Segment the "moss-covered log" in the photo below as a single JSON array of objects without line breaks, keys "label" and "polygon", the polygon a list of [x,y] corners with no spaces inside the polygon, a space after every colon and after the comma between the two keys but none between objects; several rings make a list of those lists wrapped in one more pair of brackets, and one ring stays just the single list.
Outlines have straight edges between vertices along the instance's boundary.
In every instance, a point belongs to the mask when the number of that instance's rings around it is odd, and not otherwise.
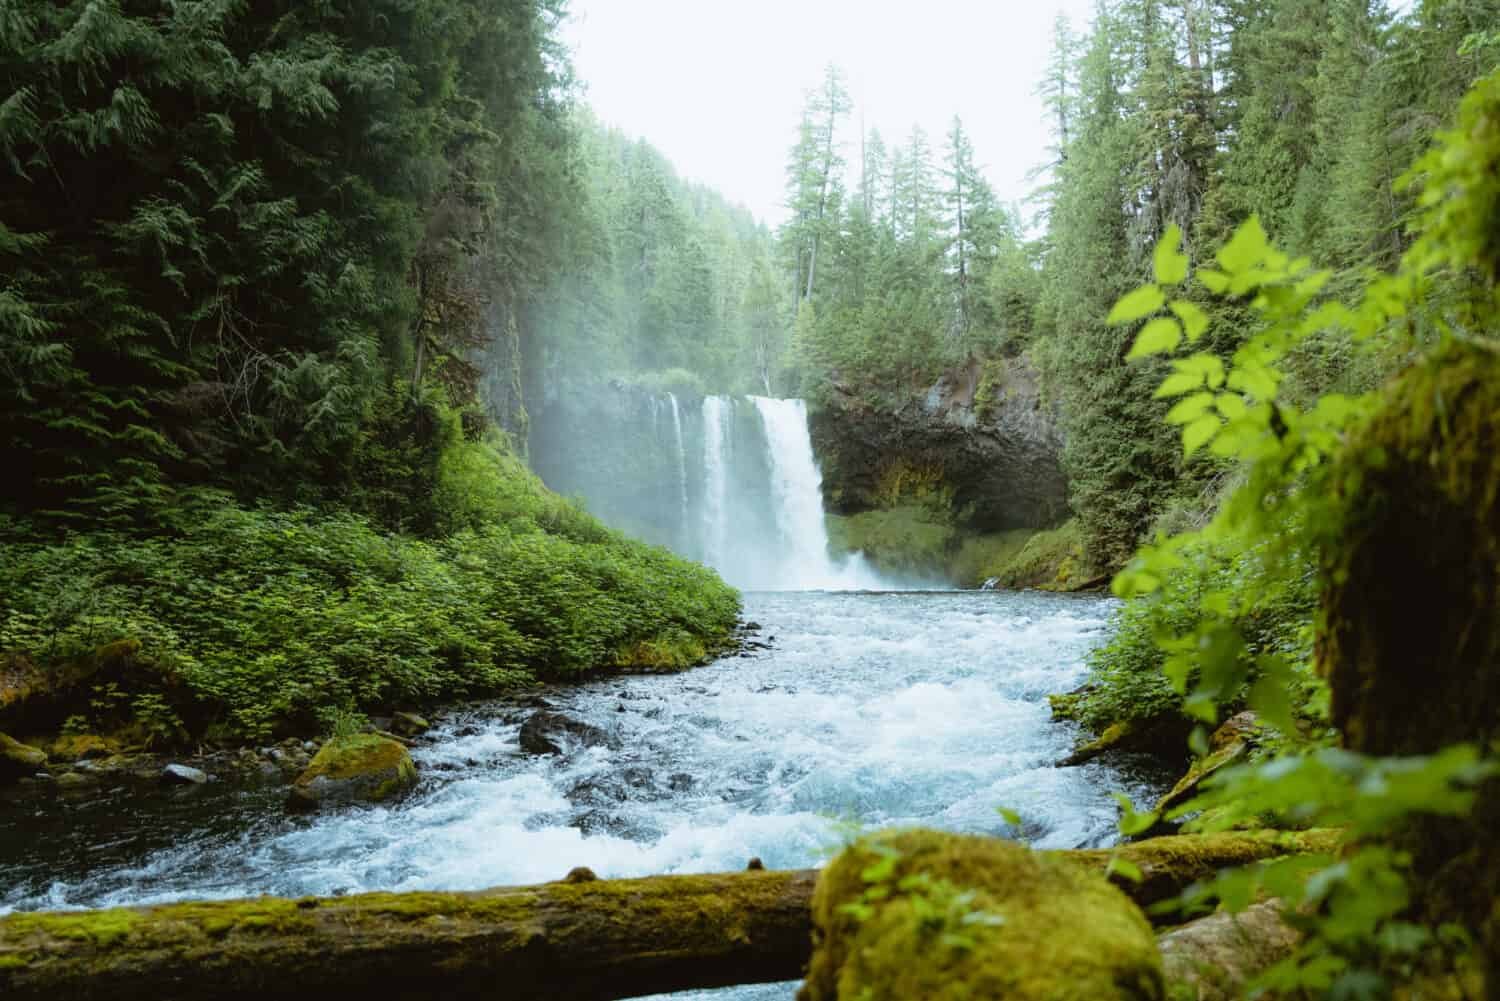
[{"label": "moss-covered log", "polygon": [[760,982],[798,977],[808,954],[808,905],[816,875],[813,871],[758,871],[730,875],[672,876],[630,880],[582,880],[471,893],[368,894],[341,898],[190,903],[89,913],[15,914],[0,920],[0,996],[12,1001],[59,998],[158,1001],[201,999],[325,998],[366,995],[386,1000],[439,998],[613,999],[689,988]]},{"label": "moss-covered log", "polygon": [[[375,894],[326,899],[207,902],[98,912],[21,914],[0,918],[0,996],[9,1001],[33,999],[258,999],[267,996],[320,998],[368,989],[384,999],[458,997],[609,999],[680,989],[791,979],[800,976],[811,950],[810,903],[818,872],[807,870],[567,882],[472,893]],[[1236,833],[1152,839],[1117,850],[1146,875],[1141,884],[1121,883],[1121,889],[1143,906],[1163,898],[1220,868],[1289,852],[1327,849],[1330,834]],[[1105,872],[1113,852],[1100,850],[1046,853],[1096,872]]]}]

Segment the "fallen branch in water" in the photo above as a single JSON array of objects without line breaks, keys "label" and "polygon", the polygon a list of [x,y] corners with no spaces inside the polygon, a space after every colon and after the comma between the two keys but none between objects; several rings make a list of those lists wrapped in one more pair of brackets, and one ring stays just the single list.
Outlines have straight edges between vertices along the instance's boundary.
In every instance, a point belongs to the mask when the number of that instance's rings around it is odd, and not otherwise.
[{"label": "fallen branch in water", "polygon": [[[385,1001],[442,997],[601,1001],[674,991],[799,978],[811,951],[809,904],[818,872],[801,869],[600,881],[583,872],[558,883],[476,892],[377,893],[345,897],[204,902],[94,912],[13,914],[0,919],[0,996],[9,1001],[106,1001],[264,1001],[265,997],[313,999],[369,992]],[[1220,868],[1298,851],[1326,850],[1337,836],[1321,834],[1230,833],[1153,839],[1116,850],[1146,876],[1140,884],[1121,883],[1122,889],[1143,906],[1164,898]],[[1057,852],[1086,868],[1103,871],[1116,851]]]}]

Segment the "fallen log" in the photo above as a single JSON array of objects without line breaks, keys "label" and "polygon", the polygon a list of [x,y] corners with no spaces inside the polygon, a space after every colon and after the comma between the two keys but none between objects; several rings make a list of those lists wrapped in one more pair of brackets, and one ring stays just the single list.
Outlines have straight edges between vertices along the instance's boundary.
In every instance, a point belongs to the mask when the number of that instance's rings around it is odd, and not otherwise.
[{"label": "fallen log", "polygon": [[[811,952],[811,901],[817,870],[764,871],[603,881],[582,870],[563,882],[476,892],[375,893],[347,897],[203,902],[92,912],[13,914],[0,919],[0,996],[9,1001],[198,1001],[263,1001],[267,997],[320,999],[369,991],[386,1001],[439,997],[601,1001],[691,989],[799,978]],[[1116,853],[1142,869],[1144,881],[1119,885],[1138,904],[1154,903],[1221,868],[1293,852],[1325,849],[1336,835],[1271,833],[1163,837],[1110,850],[1053,853],[1095,871],[1103,871]]]}]

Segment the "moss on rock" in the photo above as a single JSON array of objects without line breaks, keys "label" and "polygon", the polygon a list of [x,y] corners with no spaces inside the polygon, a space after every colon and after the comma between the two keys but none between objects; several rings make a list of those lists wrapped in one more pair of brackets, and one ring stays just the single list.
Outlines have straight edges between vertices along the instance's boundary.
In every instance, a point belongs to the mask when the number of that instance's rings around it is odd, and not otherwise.
[{"label": "moss on rock", "polygon": [[1107,1001],[1111,999],[1157,999],[1164,996],[1163,971],[1150,925],[1128,898],[1102,878],[1055,856],[1039,855],[1012,841],[918,830],[879,832],[852,845],[821,874],[813,900],[815,950],[799,1001],[928,999],[932,1001],[985,998]]},{"label": "moss on rock", "polygon": [[406,748],[397,741],[373,734],[361,734],[334,738],[325,743],[293,785],[288,803],[289,808],[297,810],[313,809],[319,806],[359,801],[380,802],[411,788],[418,781],[415,767]]},{"label": "moss on rock", "polygon": [[11,782],[33,775],[37,772],[45,769],[48,760],[46,753],[34,747],[23,744],[0,732],[0,784]]}]

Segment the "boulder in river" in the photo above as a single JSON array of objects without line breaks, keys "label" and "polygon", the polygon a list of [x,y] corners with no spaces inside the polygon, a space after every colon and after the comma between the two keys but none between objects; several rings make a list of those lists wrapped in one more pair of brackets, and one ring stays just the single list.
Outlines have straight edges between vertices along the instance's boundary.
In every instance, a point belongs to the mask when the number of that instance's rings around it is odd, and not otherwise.
[{"label": "boulder in river", "polygon": [[288,802],[288,809],[303,810],[353,802],[380,802],[406,791],[415,785],[417,778],[415,767],[405,747],[399,743],[373,734],[332,738],[322,747],[293,785]]},{"label": "boulder in river", "polygon": [[560,754],[568,743],[588,747],[607,745],[610,741],[609,735],[601,729],[559,713],[547,711],[539,711],[532,714],[521,727],[519,737],[521,749],[532,754]]},{"label": "boulder in river", "polygon": [[820,875],[812,903],[816,948],[798,1001],[826,1001],[857,997],[880,1001],[915,998],[949,1001],[965,998],[1003,998],[1012,1001],[1158,1001],[1165,996],[1163,968],[1151,926],[1131,900],[1097,874],[1009,841],[920,830],[882,832],[854,843]]},{"label": "boulder in river", "polygon": [[165,766],[161,773],[160,780],[165,785],[196,786],[206,784],[209,780],[209,776],[201,770],[193,767],[176,763],[172,763]]},{"label": "boulder in river", "polygon": [[23,744],[0,732],[0,784],[10,783],[32,776],[46,768],[47,754],[40,749]]},{"label": "boulder in river", "polygon": [[414,713],[406,712],[395,712],[392,718],[390,729],[395,733],[404,737],[413,737],[421,735],[430,729],[431,725],[426,719]]}]

